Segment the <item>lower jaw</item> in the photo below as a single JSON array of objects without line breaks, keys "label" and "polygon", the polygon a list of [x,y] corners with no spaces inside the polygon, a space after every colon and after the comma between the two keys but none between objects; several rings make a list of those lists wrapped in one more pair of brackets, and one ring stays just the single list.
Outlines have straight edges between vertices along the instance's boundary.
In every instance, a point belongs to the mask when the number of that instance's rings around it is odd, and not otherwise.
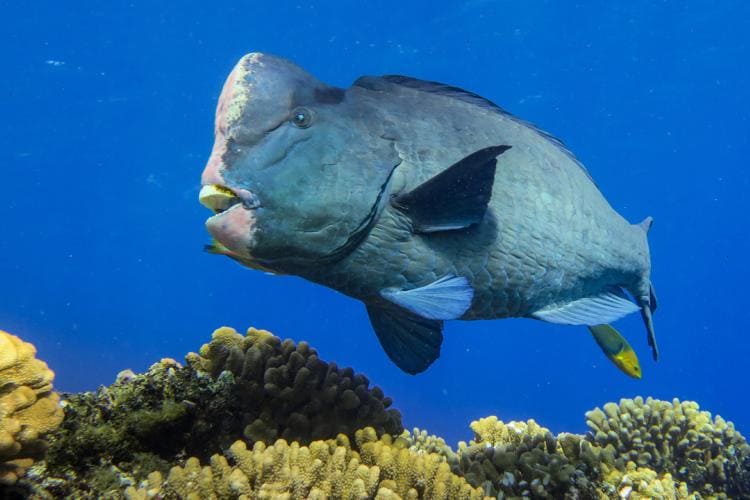
[{"label": "lower jaw", "polygon": [[206,227],[211,236],[233,253],[242,258],[251,258],[248,249],[253,246],[254,238],[253,234],[256,221],[254,210],[248,209],[240,204],[234,206],[226,211],[212,217],[206,221]]}]

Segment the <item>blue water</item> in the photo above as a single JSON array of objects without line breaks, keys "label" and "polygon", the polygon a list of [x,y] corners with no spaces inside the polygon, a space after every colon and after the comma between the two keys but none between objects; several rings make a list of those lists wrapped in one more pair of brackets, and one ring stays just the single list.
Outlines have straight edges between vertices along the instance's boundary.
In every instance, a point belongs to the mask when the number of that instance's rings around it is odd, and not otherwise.
[{"label": "blue water", "polygon": [[[55,387],[68,391],[88,390],[112,382],[121,369],[143,370],[162,357],[180,358],[199,347],[219,325],[266,327],[282,337],[309,341],[324,358],[363,372],[392,396],[407,426],[420,426],[454,441],[469,438],[468,422],[491,413],[505,420],[534,418],[554,431],[584,431],[584,411],[611,400],[638,395],[698,400],[704,408],[735,421],[741,431],[750,434],[748,306],[750,107],[749,3],[744,1],[604,2],[419,1],[237,2],[209,8],[209,2],[1,2],[0,155],[0,327],[33,342],[57,375]],[[607,362],[585,329],[518,320],[447,323],[442,357],[423,375],[406,376],[387,359],[370,328],[364,306],[337,293],[293,277],[276,277],[245,269],[230,260],[204,253],[206,209],[197,202],[200,175],[213,143],[213,113],[221,85],[236,61],[250,50],[286,56],[328,83],[346,87],[361,74],[400,73],[450,83],[479,93],[563,139],[589,169],[611,204],[633,223],[653,214],[656,222],[650,236],[654,280],[661,304],[655,318],[663,359],[652,363],[639,317],[617,323],[642,358],[644,380],[629,380]]]}]

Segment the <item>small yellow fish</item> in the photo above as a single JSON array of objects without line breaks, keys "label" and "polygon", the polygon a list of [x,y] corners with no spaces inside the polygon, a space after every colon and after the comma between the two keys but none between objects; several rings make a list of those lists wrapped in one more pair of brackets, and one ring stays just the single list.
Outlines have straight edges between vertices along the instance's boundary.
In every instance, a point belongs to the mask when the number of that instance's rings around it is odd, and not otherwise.
[{"label": "small yellow fish", "polygon": [[604,323],[603,325],[589,326],[589,330],[597,343],[603,352],[622,372],[631,377],[638,379],[642,379],[642,373],[638,358],[635,352],[625,338],[614,328],[610,325]]}]

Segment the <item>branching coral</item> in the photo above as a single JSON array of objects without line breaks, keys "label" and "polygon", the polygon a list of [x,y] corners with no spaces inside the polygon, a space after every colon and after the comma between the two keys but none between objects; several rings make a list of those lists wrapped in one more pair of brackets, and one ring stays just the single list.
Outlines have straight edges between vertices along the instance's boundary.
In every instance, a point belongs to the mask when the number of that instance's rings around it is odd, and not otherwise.
[{"label": "branching coral", "polygon": [[59,404],[59,396],[51,390],[54,374],[45,363],[35,358],[36,350],[33,345],[25,342],[15,336],[0,330],[0,483],[13,484],[27,467],[42,456],[46,448],[44,435],[57,427],[61,422],[63,414]]},{"label": "branching coral", "polygon": [[[478,498],[484,495],[500,498],[674,498],[695,499],[715,495],[692,490],[686,482],[675,479],[669,471],[636,464],[632,461],[623,462],[611,442],[601,447],[589,436],[562,433],[556,437],[533,421],[503,423],[493,416],[471,423],[475,438],[468,443],[460,443],[458,453],[452,451],[442,439],[418,430],[395,437],[388,435],[378,436],[372,427],[357,431],[353,443],[343,434],[333,440],[315,441],[306,446],[281,440],[270,446],[258,443],[250,450],[240,440],[224,455],[215,455],[205,467],[197,458],[188,459],[183,466],[173,467],[167,477],[159,473],[152,474],[138,487],[128,488],[126,495],[133,500],[157,497],[212,498]],[[716,485],[717,497],[727,499],[725,482]]]},{"label": "branching coral", "polygon": [[750,448],[732,424],[699,410],[697,403],[636,398],[622,400],[619,405],[610,403],[585,414],[592,433],[584,436],[563,433],[556,437],[533,421],[503,423],[493,416],[471,423],[476,438],[468,444],[460,443],[458,453],[461,472],[472,485],[485,484],[500,495],[532,495],[540,498],[566,496],[594,496],[594,488],[604,495],[629,495],[633,498],[692,498],[695,494],[725,498],[750,494]]},{"label": "branching coral", "polygon": [[445,461],[449,464],[451,470],[458,471],[458,456],[448,444],[444,440],[444,439],[434,435],[430,435],[427,431],[414,428],[412,432],[405,431],[398,437],[398,441],[401,442],[411,450],[417,453],[427,453],[436,454],[443,457]]},{"label": "branching coral", "polygon": [[687,486],[684,482],[675,482],[670,473],[666,472],[659,474],[654,470],[644,467],[638,467],[634,462],[629,462],[624,471],[603,465],[605,471],[603,481],[603,488],[608,496],[616,498],[625,498],[629,500],[654,499],[697,499],[697,496],[689,494]]},{"label": "branching coral", "polygon": [[542,438],[542,440],[552,436],[549,430],[540,426],[532,419],[525,422],[518,422],[512,421],[507,424],[501,421],[495,416],[490,416],[471,422],[470,427],[474,434],[474,439],[469,444],[470,446],[483,443],[496,444],[501,443],[518,445],[526,441]]},{"label": "branching coral", "polygon": [[621,399],[620,404],[610,403],[586,413],[587,424],[591,430],[591,440],[602,448],[611,447],[612,464],[621,471],[626,469],[628,462],[660,472],[669,472],[676,480],[685,482],[691,491],[697,491],[708,495],[720,493],[737,494],[750,492],[739,490],[750,481],[750,473],[747,469],[747,464],[750,459],[750,447],[730,422],[726,422],[719,416],[712,419],[710,412],[700,411],[696,402],[681,402],[676,399],[671,402],[637,397],[633,399]]},{"label": "branching coral", "polygon": [[469,444],[459,443],[459,466],[462,473],[472,485],[483,484],[486,489],[499,497],[532,496],[536,498],[559,498],[565,496],[572,498],[593,494],[595,486],[584,474],[587,462],[581,459],[587,454],[581,449],[581,444],[568,438],[565,446],[547,429],[538,425],[535,421],[504,423],[492,416],[471,423],[471,427],[476,436]]},{"label": "branching coral", "polygon": [[281,440],[269,446],[258,441],[251,450],[240,440],[228,450],[227,457],[215,454],[210,461],[210,465],[202,467],[196,458],[188,459],[183,467],[173,467],[166,479],[160,474],[151,474],[140,488],[131,487],[126,490],[126,498],[141,500],[157,496],[187,498],[280,498],[307,499],[344,498],[415,498],[446,499],[458,498],[475,499],[484,497],[481,490],[472,487],[462,478],[450,472],[449,468],[440,455],[414,452],[388,436],[378,438],[374,429],[368,428],[356,432],[356,449],[345,434],[340,434],[335,440],[315,441],[306,446]]},{"label": "branching coral", "polygon": [[378,439],[372,427],[356,432],[356,442],[364,464],[380,467],[382,480],[381,489],[385,487],[403,498],[481,498],[483,490],[470,487],[468,482],[451,472],[450,467],[443,455],[429,452],[416,452],[406,446],[406,442],[400,439],[394,439],[389,435],[385,435]]}]

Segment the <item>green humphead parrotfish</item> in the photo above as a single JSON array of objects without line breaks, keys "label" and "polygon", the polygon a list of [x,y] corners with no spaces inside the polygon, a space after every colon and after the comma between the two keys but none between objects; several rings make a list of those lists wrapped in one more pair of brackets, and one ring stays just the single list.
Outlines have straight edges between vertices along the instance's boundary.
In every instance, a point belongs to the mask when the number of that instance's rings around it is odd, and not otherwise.
[{"label": "green humphead parrotfish", "polygon": [[440,354],[444,321],[524,317],[560,324],[598,326],[640,310],[655,360],[658,355],[651,316],[657,305],[650,279],[650,258],[647,235],[652,218],[631,225],[610,206],[584,167],[560,141],[476,94],[448,85],[401,76],[360,77],[347,89],[326,85],[290,61],[258,52],[245,55],[229,74],[219,98],[215,119],[215,143],[202,177],[201,202],[216,213],[205,224],[215,243],[209,248],[249,267],[274,273],[296,275],[364,302],[373,328],[388,357],[403,371],[413,374],[424,371]]}]

